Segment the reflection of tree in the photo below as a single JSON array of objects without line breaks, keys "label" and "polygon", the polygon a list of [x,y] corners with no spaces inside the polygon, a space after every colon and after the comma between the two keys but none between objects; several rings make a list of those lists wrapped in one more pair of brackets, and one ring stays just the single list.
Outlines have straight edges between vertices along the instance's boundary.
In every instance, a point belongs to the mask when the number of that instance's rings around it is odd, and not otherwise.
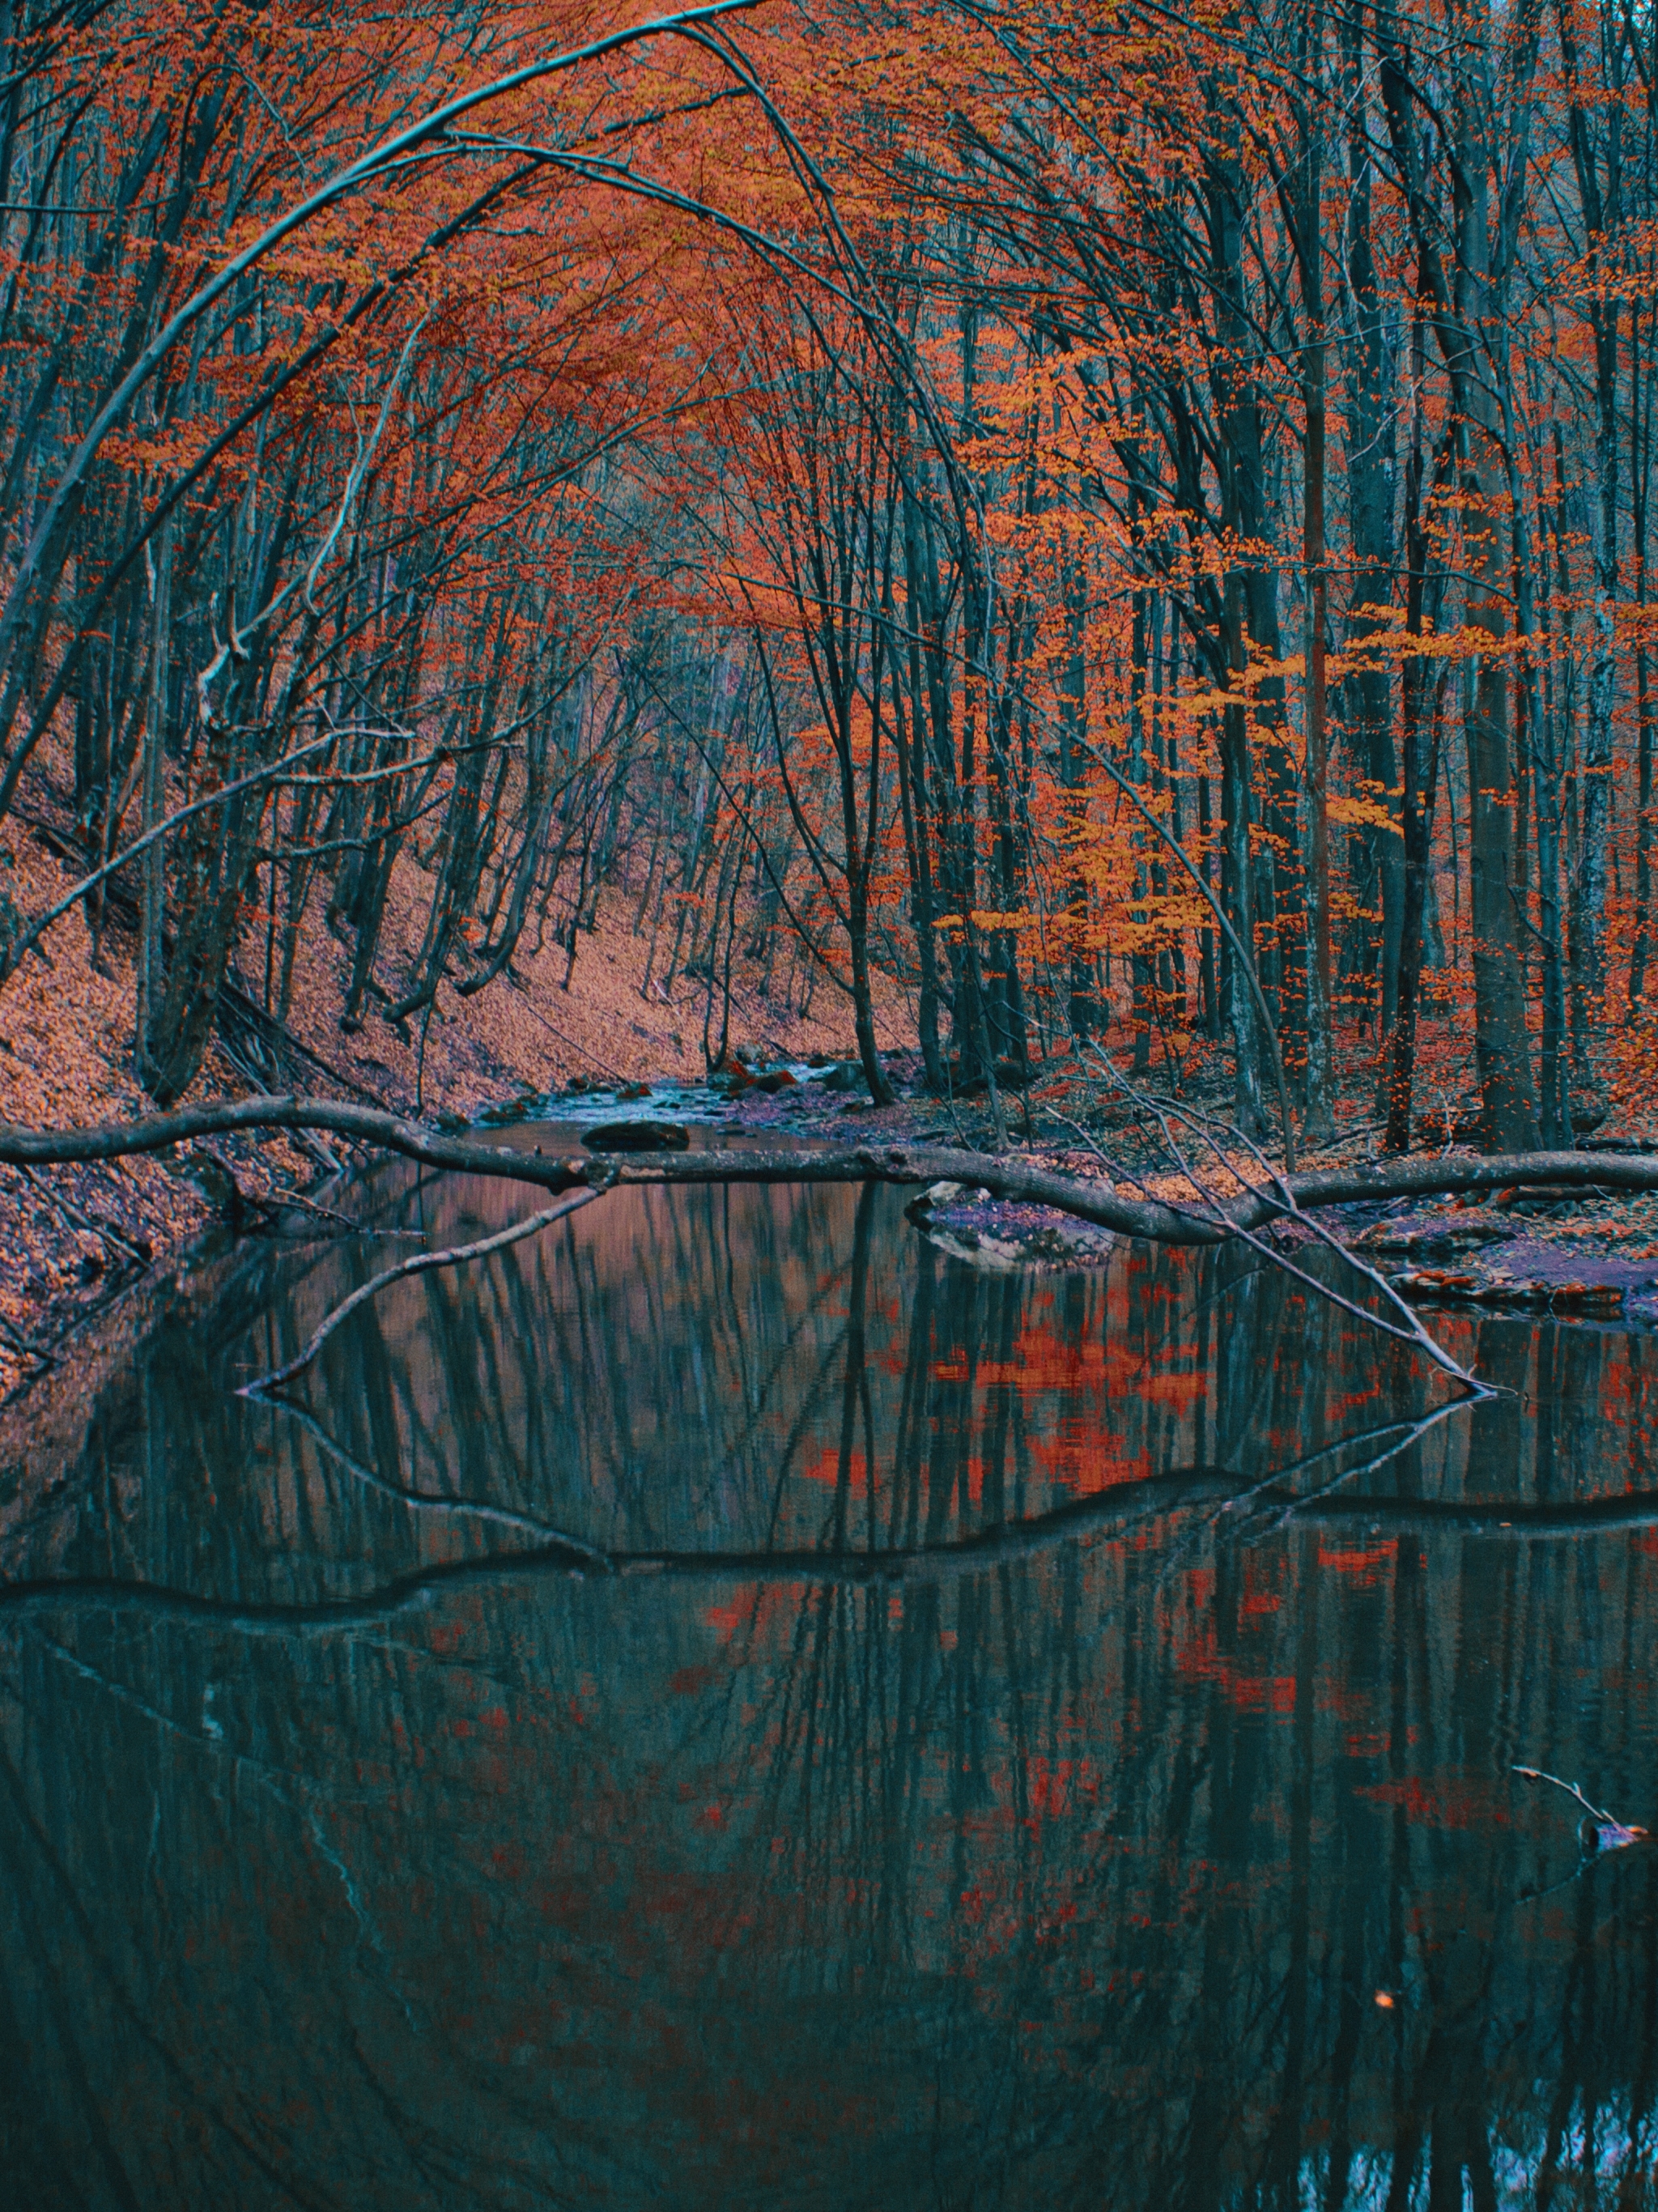
[{"label": "reflection of tree", "polygon": [[[1066,2204],[1383,2203],[1588,2200],[1595,2160],[1639,2203],[1654,2124],[1658,1863],[1634,1852],[1540,1901],[1523,1895],[1573,1866],[1570,1829],[1506,1785],[1506,1762],[1531,1749],[1631,1810],[1647,1802],[1637,1688],[1652,1675],[1641,1533],[1610,1525],[1648,1448],[1595,1410],[1650,1393],[1640,1348],[1617,1336],[1480,1322],[1479,1370],[1554,1398],[1534,1455],[1507,1407],[1442,1425],[1365,1477],[1367,1514],[1285,1510],[1345,1462],[1274,1473],[1433,1401],[1276,1279],[1224,1260],[1120,1259],[1104,1276],[989,1278],[943,1261],[900,1228],[885,1192],[618,1199],[613,1222],[469,1279],[400,1290],[329,1352],[309,1402],[330,1438],[215,1387],[249,1352],[241,1323],[163,1334],[14,1519],[8,1572],[58,1583],[2,1608],[0,2150],[46,2204],[58,2170],[91,2203]],[[342,1255],[303,1262],[252,1358],[293,1349],[340,1291]],[[1486,1500],[1525,1516],[1606,1515],[1573,1542],[1499,1539]],[[656,1553],[653,1573],[573,1575],[548,1526],[606,1552]],[[411,1510],[344,1462],[489,1513]],[[479,1224],[443,1189],[428,1194],[438,1237]]]}]

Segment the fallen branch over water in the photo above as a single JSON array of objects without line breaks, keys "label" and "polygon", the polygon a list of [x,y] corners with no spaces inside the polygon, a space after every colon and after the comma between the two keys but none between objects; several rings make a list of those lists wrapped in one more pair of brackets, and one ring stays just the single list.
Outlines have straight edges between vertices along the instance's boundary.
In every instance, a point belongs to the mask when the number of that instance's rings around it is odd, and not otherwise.
[{"label": "fallen branch over water", "polygon": [[1287,1199],[1301,1209],[1359,1200],[1382,1201],[1544,1185],[1638,1192],[1658,1190],[1658,1158],[1608,1153],[1540,1152],[1472,1158],[1410,1157],[1264,1177],[1228,1200],[1197,1203],[1121,1195],[1108,1182],[1074,1176],[1014,1158],[938,1146],[905,1144],[777,1151],[740,1146],[597,1158],[550,1157],[437,1132],[410,1119],[361,1105],[288,1095],[205,1104],[136,1121],[58,1131],[0,1123],[0,1163],[21,1166],[104,1160],[159,1151],[196,1139],[260,1129],[317,1130],[448,1170],[514,1182],[559,1193],[622,1185],[885,1182],[912,1186],[950,1180],[985,1188],[999,1198],[1045,1205],[1122,1235],[1183,1245],[1214,1245],[1284,1218]]}]

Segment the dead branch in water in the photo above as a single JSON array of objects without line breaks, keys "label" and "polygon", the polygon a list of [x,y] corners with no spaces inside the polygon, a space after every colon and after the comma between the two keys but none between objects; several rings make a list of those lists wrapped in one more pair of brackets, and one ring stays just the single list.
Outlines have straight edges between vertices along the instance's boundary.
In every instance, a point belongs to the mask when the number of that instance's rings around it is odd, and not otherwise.
[{"label": "dead branch in water", "polygon": [[1441,1346],[1386,1279],[1303,1209],[1288,1180],[1247,1134],[1172,1102],[1159,1101],[1135,1087],[1096,1047],[1094,1054],[1137,1109],[1154,1119],[1180,1175],[1205,1201],[1201,1210],[1182,1206],[1180,1211],[1199,1219],[1227,1219],[1226,1200],[1190,1158],[1169,1125],[1174,1121],[1194,1133],[1215,1158],[1215,1175],[1236,1181],[1237,1173],[1228,1151],[1247,1150],[1266,1189],[1277,1193],[1281,1217],[1297,1223],[1357,1272],[1401,1317],[1403,1325],[1361,1306],[1272,1248],[1241,1221],[1233,1223],[1233,1232],[1270,1263],[1294,1278],[1307,1290],[1381,1333],[1417,1348],[1479,1399],[1496,1394]]},{"label": "dead branch in water", "polygon": [[1643,1826],[1625,1825],[1590,1802],[1578,1784],[1570,1784],[1546,1771],[1516,1764],[1510,1771],[1523,1777],[1550,1784],[1575,1800],[1588,1817],[1583,1825],[1587,1832],[1582,1839],[1592,1851],[1621,1849],[1649,1839],[1649,1832]]}]

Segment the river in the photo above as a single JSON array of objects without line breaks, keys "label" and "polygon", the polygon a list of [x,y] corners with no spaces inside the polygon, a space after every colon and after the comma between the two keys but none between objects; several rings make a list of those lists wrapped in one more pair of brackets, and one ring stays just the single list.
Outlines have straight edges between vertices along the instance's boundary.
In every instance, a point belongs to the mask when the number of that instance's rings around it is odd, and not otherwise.
[{"label": "river", "polygon": [[[932,1249],[889,1188],[627,1189],[476,1267],[404,1280],[353,1316],[279,1407],[236,1396],[236,1385],[293,1353],[343,1291],[413,1243],[246,1241],[205,1249],[0,1468],[0,2193],[18,2207],[797,2208],[1627,2207],[1653,2203],[1658,2121],[1658,1851],[1582,1851],[1572,1800],[1510,1770],[1544,1767],[1627,1822],[1658,1821],[1653,1698],[1658,1678],[1658,1338],[1551,1321],[1436,1316],[1446,1341],[1506,1395],[1461,1411],[1446,1379],[1254,1258],[1119,1248],[1098,1270],[987,1274]],[[450,1244],[534,1210],[523,1190],[390,1167],[347,1194],[366,1219]]]}]

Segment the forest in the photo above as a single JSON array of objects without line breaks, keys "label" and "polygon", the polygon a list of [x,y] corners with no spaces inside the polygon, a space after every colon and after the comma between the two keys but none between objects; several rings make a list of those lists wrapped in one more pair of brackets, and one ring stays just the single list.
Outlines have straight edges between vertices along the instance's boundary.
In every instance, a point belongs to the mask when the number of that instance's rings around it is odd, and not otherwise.
[{"label": "forest", "polygon": [[[347,1037],[509,990],[526,947],[576,937],[609,890],[650,941],[644,994],[701,978],[706,1063],[731,1053],[732,970],[780,1003],[838,1005],[874,1103],[892,1097],[874,1007],[892,1006],[930,1091],[1009,1093],[1090,1076],[1090,1048],[1174,1097],[1207,1085],[1250,1139],[1292,1115],[1307,1146],[1360,1126],[1388,1153],[1424,1142],[1558,1151],[1649,1098],[1658,1051],[1653,972],[1655,626],[1648,577],[1658,295],[1658,21],[1630,5],[1162,7],[714,5],[660,19],[588,7],[410,5],[392,17],[275,5],[178,9],[78,0],[8,16],[0,168],[4,477],[0,487],[0,837],[56,836],[66,861],[44,896],[15,872],[0,908],[3,973],[46,962],[77,915],[92,968],[121,974],[132,1074],[161,1109],[198,1083],[228,981],[258,1003],[275,1077],[307,928],[331,933]],[[382,940],[389,886],[416,871],[423,925],[411,957]]]}]

